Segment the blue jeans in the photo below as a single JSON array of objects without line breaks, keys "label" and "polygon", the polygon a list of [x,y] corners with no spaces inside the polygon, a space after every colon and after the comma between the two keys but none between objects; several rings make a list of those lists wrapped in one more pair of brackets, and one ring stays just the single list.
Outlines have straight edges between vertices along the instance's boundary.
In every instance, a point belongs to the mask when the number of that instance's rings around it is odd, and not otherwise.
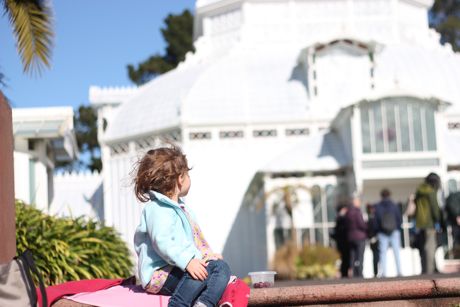
[{"label": "blue jeans", "polygon": [[386,258],[388,247],[391,245],[394,255],[396,265],[397,275],[401,276],[400,252],[400,245],[401,247],[400,238],[400,230],[395,230],[389,235],[382,233],[378,233],[378,237],[380,253],[380,261],[381,275],[385,277],[387,276],[386,267]]},{"label": "blue jeans", "polygon": [[209,276],[203,281],[193,279],[188,272],[184,272],[177,268],[173,269],[169,275],[159,294],[171,296],[168,306],[170,307],[183,306],[191,306],[196,302],[200,302],[208,307],[212,307],[217,305],[228,283],[230,276],[230,269],[226,262],[222,260],[209,261],[206,268]]}]

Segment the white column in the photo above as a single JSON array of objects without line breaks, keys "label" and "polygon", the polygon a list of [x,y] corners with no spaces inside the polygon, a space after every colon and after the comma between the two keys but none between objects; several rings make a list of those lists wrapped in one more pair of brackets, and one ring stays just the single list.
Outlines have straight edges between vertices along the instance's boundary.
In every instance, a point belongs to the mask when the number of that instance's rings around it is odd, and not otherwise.
[{"label": "white column", "polygon": [[[434,113],[435,118],[436,140],[436,149],[437,155],[436,155],[439,160],[439,171],[438,175],[442,178],[441,181],[447,177],[447,163],[445,159],[447,149],[445,148],[444,135],[447,129],[447,123],[445,117],[440,114],[440,112],[443,107],[438,105],[435,110],[435,115]],[[443,186],[444,192],[447,192],[445,183]]]},{"label": "white column", "polygon": [[322,215],[322,222],[323,238],[323,242],[324,246],[329,246],[329,235],[328,230],[327,211],[327,202],[325,190],[325,186],[320,186],[321,199]]},{"label": "white column", "polygon": [[351,130],[352,150],[353,158],[352,156],[354,175],[355,179],[356,191],[361,194],[363,185],[362,178],[362,149],[361,126],[361,121],[360,123],[361,118],[359,105],[352,106],[352,114],[350,118],[351,122]]},{"label": "white column", "polygon": [[111,194],[112,186],[112,179],[114,175],[113,173],[111,160],[110,153],[110,147],[103,143],[101,143],[101,157],[103,165],[103,170],[102,174],[103,178],[103,189],[104,209],[103,207],[104,213],[104,224],[108,226],[113,226],[113,205],[114,207],[113,199]]}]

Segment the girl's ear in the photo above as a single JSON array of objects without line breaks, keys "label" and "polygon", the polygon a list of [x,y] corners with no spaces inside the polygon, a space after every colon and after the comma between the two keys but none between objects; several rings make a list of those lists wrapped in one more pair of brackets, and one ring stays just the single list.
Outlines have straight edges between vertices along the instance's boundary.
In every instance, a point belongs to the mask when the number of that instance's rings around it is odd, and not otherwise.
[{"label": "girl's ear", "polygon": [[184,175],[180,175],[177,180],[176,185],[176,186],[178,189],[180,191],[182,187],[184,180]]}]

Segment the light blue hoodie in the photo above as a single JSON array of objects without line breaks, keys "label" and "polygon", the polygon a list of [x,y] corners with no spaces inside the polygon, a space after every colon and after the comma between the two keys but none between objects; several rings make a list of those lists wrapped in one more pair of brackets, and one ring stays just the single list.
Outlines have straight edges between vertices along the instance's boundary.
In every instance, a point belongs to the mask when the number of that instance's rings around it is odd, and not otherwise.
[{"label": "light blue hoodie", "polygon": [[154,271],[169,264],[176,266],[184,271],[190,260],[194,258],[201,259],[202,257],[201,253],[196,247],[194,241],[192,228],[188,220],[186,215],[180,205],[184,206],[188,213],[194,220],[194,217],[190,210],[181,200],[177,203],[161,193],[154,191],[149,191],[151,202],[146,203],[141,216],[141,220],[136,230],[134,237],[134,242],[135,250],[138,256],[138,272],[144,289],[150,281]]}]

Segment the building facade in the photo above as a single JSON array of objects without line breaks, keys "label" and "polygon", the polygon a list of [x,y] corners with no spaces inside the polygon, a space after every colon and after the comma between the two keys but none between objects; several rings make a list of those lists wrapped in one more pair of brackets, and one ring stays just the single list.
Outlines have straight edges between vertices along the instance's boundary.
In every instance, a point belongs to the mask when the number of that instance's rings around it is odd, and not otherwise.
[{"label": "building facade", "polygon": [[73,129],[73,107],[48,107],[46,108],[13,108],[12,113],[14,144],[14,164],[15,198],[31,204],[48,213],[54,197],[54,171],[56,163],[62,161],[71,161],[78,158],[78,148]]},{"label": "building facade", "polygon": [[[427,9],[433,4],[428,0],[199,0],[196,4],[194,36],[196,52],[187,54],[186,60],[175,69],[138,88],[90,88],[90,101],[98,111],[104,173],[104,218],[107,223],[116,227],[130,245],[143,206],[135,200],[131,180],[136,161],[150,148],[160,146],[169,140],[179,143],[187,155],[191,168],[192,187],[187,200],[195,210],[210,244],[229,261],[236,274],[243,276],[248,272],[268,268],[280,233],[294,225],[298,229],[299,241],[331,245],[329,231],[335,219],[335,205],[340,197],[358,193],[364,203],[377,201],[380,188],[392,189],[395,200],[404,202],[427,173],[434,171],[442,177],[445,190],[458,188],[460,159],[456,153],[460,146],[460,89],[455,82],[460,75],[460,57],[448,46],[440,46],[438,35],[428,27]],[[286,187],[295,188],[296,204],[292,221],[283,216],[281,190]],[[412,259],[413,253],[407,249],[407,259]],[[413,267],[407,274],[416,273],[419,268]]]}]

